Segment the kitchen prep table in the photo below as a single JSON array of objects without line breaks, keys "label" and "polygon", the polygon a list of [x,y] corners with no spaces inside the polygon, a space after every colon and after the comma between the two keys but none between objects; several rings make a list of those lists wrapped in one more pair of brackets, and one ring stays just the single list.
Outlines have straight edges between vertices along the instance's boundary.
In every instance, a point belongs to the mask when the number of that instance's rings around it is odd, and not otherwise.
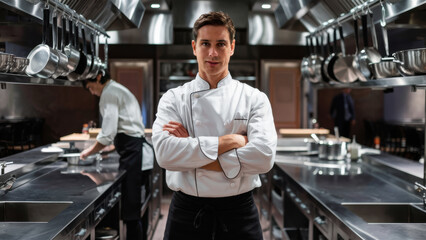
[{"label": "kitchen prep table", "polygon": [[[362,160],[350,163],[331,161],[321,161],[315,156],[294,156],[290,154],[277,152],[275,166],[271,172],[272,176],[271,197],[271,239],[383,239],[390,240],[411,239],[425,239],[426,233],[426,212],[422,211],[423,206],[421,197],[414,192],[414,181],[422,182],[421,173],[423,165],[387,154],[371,155],[364,155]],[[409,170],[419,170],[415,173],[408,174]]]},{"label": "kitchen prep table", "polygon": [[[42,240],[53,239],[94,239],[95,227],[101,224],[102,219],[108,217],[114,212],[117,223],[114,227],[121,231],[122,223],[119,219],[121,192],[120,184],[125,172],[118,170],[118,154],[114,153],[110,154],[108,158],[102,160],[99,165],[75,166],[68,166],[67,161],[56,161],[59,153],[42,153],[40,147],[24,152],[0,160],[14,163],[6,167],[6,173],[2,177],[9,177],[16,171],[16,181],[9,192],[0,192],[0,239],[16,240],[29,239],[38,239]],[[14,169],[14,165],[19,167]]]}]

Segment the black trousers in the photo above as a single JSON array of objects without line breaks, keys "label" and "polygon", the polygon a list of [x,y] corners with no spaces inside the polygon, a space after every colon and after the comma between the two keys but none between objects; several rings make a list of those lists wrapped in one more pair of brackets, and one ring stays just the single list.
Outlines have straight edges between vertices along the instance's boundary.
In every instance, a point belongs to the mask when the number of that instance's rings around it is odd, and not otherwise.
[{"label": "black trousers", "polygon": [[143,178],[141,167],[142,167],[142,146],[144,139],[142,138],[132,137],[119,132],[114,139],[114,144],[117,151],[120,156],[119,163],[119,169],[127,171],[122,183],[122,194],[121,217],[126,224],[127,232],[127,240],[142,239],[142,227],[140,215],[141,205],[141,189]]},{"label": "black trousers", "polygon": [[219,198],[206,198],[190,196],[181,192],[174,192],[169,210],[164,237],[164,240],[209,240],[213,239],[220,240],[263,240],[262,231],[259,220],[258,211],[253,198],[252,191],[235,196]]}]

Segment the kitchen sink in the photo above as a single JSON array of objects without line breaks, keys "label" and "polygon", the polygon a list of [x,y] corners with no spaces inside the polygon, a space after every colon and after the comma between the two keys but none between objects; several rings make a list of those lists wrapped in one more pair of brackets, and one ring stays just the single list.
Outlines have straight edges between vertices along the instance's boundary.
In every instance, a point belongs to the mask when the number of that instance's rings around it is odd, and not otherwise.
[{"label": "kitchen sink", "polygon": [[363,219],[368,223],[426,223],[426,212],[423,208],[423,204],[396,203],[343,203],[341,204],[347,208],[355,214]]},{"label": "kitchen sink", "polygon": [[70,205],[72,204],[72,202],[66,201],[7,201],[0,201],[0,222],[44,222],[44,223],[48,222],[60,213]]}]

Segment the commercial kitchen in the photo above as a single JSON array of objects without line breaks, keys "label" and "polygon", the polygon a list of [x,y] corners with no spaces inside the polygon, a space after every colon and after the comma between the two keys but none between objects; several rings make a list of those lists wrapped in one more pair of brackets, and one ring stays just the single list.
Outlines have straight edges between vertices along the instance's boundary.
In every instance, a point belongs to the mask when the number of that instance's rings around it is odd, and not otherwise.
[{"label": "commercial kitchen", "polygon": [[[224,11],[232,18],[236,29],[236,48],[229,64],[229,71],[233,78],[258,89],[267,95],[271,104],[278,139],[274,165],[270,171],[259,175],[262,186],[253,191],[265,239],[341,240],[372,239],[426,239],[426,169],[425,165],[426,59],[426,0],[164,0],[0,0],[0,239],[10,240],[25,239],[125,239],[125,225],[121,217],[122,194],[121,183],[127,172],[118,170],[118,153],[114,150],[93,155],[84,161],[74,157],[94,142],[102,123],[98,105],[99,99],[83,87],[82,80],[94,77],[99,69],[108,69],[113,79],[127,87],[139,101],[147,141],[144,145],[142,200],[141,215],[145,239],[161,239],[172,192],[165,183],[165,170],[158,166],[152,146],[151,131],[160,97],[167,91],[194,79],[199,69],[191,47],[193,23],[201,14],[211,11]],[[340,135],[333,121],[330,109],[334,96],[346,90],[353,100],[354,117],[349,134]],[[33,50],[42,51],[58,52],[58,59],[37,59]],[[84,67],[77,70],[81,63],[75,54],[85,56]],[[41,61],[44,65],[35,70]],[[68,70],[74,63],[74,71]]]}]

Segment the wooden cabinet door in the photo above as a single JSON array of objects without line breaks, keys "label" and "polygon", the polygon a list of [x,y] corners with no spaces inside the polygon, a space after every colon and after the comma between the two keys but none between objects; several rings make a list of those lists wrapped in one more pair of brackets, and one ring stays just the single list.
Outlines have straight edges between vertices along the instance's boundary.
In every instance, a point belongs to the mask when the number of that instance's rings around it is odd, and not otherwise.
[{"label": "wooden cabinet door", "polygon": [[269,67],[269,94],[276,128],[300,128],[300,71],[298,67]]}]

